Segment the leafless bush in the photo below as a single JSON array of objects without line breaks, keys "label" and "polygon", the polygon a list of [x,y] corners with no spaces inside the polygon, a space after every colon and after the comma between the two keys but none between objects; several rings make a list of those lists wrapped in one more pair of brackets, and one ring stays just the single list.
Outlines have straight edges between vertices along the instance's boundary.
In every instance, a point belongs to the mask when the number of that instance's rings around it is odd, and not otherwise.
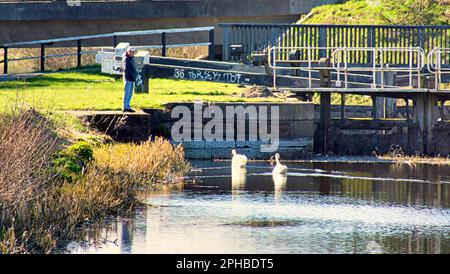
[{"label": "leafless bush", "polygon": [[56,156],[66,141],[58,138],[53,123],[36,111],[19,106],[13,108],[7,113],[0,113],[0,253],[48,253],[58,251],[71,241],[80,240],[84,237],[83,227],[94,223],[107,216],[132,207],[137,204],[136,193],[140,188],[163,182],[171,182],[183,175],[187,168],[182,147],[173,147],[167,140],[158,139],[154,142],[147,142],[142,145],[122,144],[100,147],[94,155],[97,159],[86,166],[85,172],[74,181],[65,181],[56,171],[53,165]]},{"label": "leafless bush", "polygon": [[51,129],[49,121],[33,109],[27,110],[16,110],[18,113],[0,114],[0,203],[3,207],[8,206],[10,207],[15,206],[22,205],[44,194],[46,186],[52,183],[53,177],[51,170],[51,160],[53,155],[57,150],[61,144],[61,142]]}]

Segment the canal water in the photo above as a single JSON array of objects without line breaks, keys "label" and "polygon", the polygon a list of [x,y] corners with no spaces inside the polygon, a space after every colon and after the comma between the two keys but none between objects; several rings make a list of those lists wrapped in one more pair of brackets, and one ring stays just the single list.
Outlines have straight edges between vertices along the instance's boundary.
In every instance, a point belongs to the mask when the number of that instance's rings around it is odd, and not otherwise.
[{"label": "canal water", "polygon": [[140,198],[146,205],[126,217],[120,217],[109,221],[107,227],[89,237],[81,244],[71,244],[69,248],[72,253],[301,253],[450,253],[450,168],[427,165],[408,165],[372,163],[288,163],[288,176],[272,176],[270,163],[249,163],[246,170],[230,169],[230,162],[194,162],[192,172],[183,184],[151,193],[143,193]]}]

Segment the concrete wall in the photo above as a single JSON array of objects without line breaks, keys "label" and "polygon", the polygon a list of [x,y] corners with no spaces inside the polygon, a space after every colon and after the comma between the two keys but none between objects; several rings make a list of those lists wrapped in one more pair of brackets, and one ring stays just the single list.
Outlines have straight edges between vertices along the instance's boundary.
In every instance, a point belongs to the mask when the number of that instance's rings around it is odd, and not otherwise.
[{"label": "concrete wall", "polygon": [[[74,114],[96,129],[109,135],[116,141],[129,142],[138,142],[147,140],[152,136],[161,136],[170,138],[172,125],[179,119],[172,119],[170,110],[177,106],[186,106],[193,110],[193,103],[169,103],[166,110],[154,109],[149,109],[133,114],[124,114],[116,112],[100,112],[84,111],[74,112]],[[378,153],[385,153],[394,148],[410,154],[423,153],[417,138],[419,133],[416,125],[412,124],[387,130],[350,130],[340,128],[338,119],[329,130],[328,154],[347,155],[371,155],[374,151]],[[309,103],[296,104],[292,103],[249,103],[244,106],[276,105],[280,107],[280,142],[279,153],[286,159],[301,159],[313,157],[313,147],[317,130],[318,113],[313,110],[320,107]],[[187,158],[194,159],[231,158],[230,152],[233,148],[253,159],[268,159],[274,153],[262,153],[260,149],[261,141],[240,141],[232,140],[216,142],[202,141],[183,142]],[[431,154],[444,156],[450,154],[450,122],[446,119],[439,122],[433,130],[432,150]],[[371,106],[346,106],[346,117],[370,117]],[[242,103],[216,103],[222,110],[227,106],[234,106],[245,105]],[[339,106],[332,106],[332,118],[339,119]],[[398,107],[397,117],[403,117],[405,112],[404,107]],[[450,117],[450,113],[447,108],[444,112],[445,117]],[[204,126],[210,119],[202,119]],[[246,125],[246,133],[249,133],[247,118]]]},{"label": "concrete wall", "polygon": [[[275,106],[279,108],[279,138],[280,140],[278,152],[286,159],[302,159],[311,157],[313,153],[313,139],[315,128],[314,121],[314,105],[310,103],[221,103],[213,103],[213,105],[218,106],[226,116],[228,106],[234,107],[241,106],[248,108],[253,106],[257,109],[262,106],[267,106],[269,111],[271,107]],[[251,159],[269,159],[276,152],[261,152],[261,146],[264,142],[259,137],[259,127],[253,132],[249,126],[249,116],[244,120],[245,126],[245,140],[238,140],[235,135],[233,140],[226,139],[226,131],[231,129],[234,134],[238,132],[236,120],[232,128],[226,127],[224,130],[223,141],[210,142],[210,141],[201,140],[182,142],[187,158],[194,159],[226,159],[231,158],[231,150],[236,149]],[[194,107],[192,103],[176,103],[166,105],[167,113],[160,115],[161,131],[157,134],[168,137],[172,137],[170,133],[173,125],[179,119],[174,119],[170,118],[170,111],[177,106],[186,106],[193,111]],[[256,141],[249,141],[249,135],[254,132],[258,137]],[[207,124],[211,119],[202,119],[203,126]],[[227,125],[225,116],[222,124]],[[269,114],[269,128],[272,119]],[[203,109],[209,105],[204,104]]]},{"label": "concrete wall", "polygon": [[[371,155],[375,152],[381,154],[400,149],[404,152],[411,155],[424,153],[423,144],[421,144],[418,137],[420,134],[418,125],[413,123],[413,118],[415,115],[415,107],[410,107],[409,112],[410,122],[400,126],[385,130],[373,130],[367,129],[363,130],[347,129],[342,129],[339,124],[340,114],[340,105],[333,105],[331,108],[331,116],[334,122],[329,132],[328,151],[331,154],[346,155]],[[450,134],[450,109],[447,105],[442,112],[442,118],[433,130],[433,137],[431,143],[431,149],[429,154],[445,156],[450,155],[450,144],[449,140]],[[345,118],[372,118],[372,106],[345,106]],[[402,119],[406,118],[406,106],[399,106],[394,109],[393,117]],[[320,115],[320,106],[315,104],[315,122],[318,123]],[[439,113],[440,109],[435,105],[435,113]]]},{"label": "concrete wall", "polygon": [[185,1],[164,1],[138,0],[136,1],[94,2],[81,2],[81,6],[68,6],[65,1],[25,3],[0,3],[0,44],[13,42],[103,33],[132,30],[196,26],[215,25],[226,22],[271,23],[289,23],[298,20],[300,14],[308,13],[313,7],[318,5],[339,2],[335,0],[211,0]]}]

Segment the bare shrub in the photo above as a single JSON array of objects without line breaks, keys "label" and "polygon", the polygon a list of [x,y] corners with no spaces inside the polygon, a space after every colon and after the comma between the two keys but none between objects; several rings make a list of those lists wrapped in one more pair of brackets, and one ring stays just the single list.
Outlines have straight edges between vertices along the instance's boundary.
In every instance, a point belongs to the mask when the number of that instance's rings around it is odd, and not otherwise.
[{"label": "bare shrub", "polygon": [[66,141],[58,138],[55,133],[56,129],[52,123],[35,110],[18,107],[0,115],[0,253],[46,253],[57,252],[71,241],[84,239],[85,231],[83,227],[94,224],[106,216],[128,209],[139,203],[135,197],[140,187],[147,187],[160,182],[173,182],[184,174],[188,166],[184,159],[182,147],[174,147],[166,140],[160,139],[140,145],[132,144],[121,144],[104,146],[94,150],[95,161],[87,164],[86,169],[76,180],[71,181],[63,180],[53,165],[55,157],[60,152]]},{"label": "bare shrub", "polygon": [[44,117],[32,109],[27,110],[20,110],[16,113],[4,114],[0,115],[0,202],[2,206],[17,206],[33,200],[42,195],[46,186],[52,183],[53,177],[51,170],[51,159],[60,146],[61,142],[51,129],[50,122]]}]

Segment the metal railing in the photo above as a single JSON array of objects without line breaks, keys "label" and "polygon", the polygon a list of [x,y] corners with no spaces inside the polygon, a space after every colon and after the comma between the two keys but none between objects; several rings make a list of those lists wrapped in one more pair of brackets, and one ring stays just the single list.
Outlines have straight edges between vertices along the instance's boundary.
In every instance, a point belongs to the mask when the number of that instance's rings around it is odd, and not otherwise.
[{"label": "metal railing", "polygon": [[[275,89],[277,86],[277,79],[278,75],[277,70],[304,71],[308,73],[308,87],[312,89],[312,82],[314,79],[312,75],[314,71],[315,72],[319,70],[324,69],[330,70],[331,68],[329,66],[323,67],[319,66],[320,59],[317,59],[315,53],[317,51],[328,51],[331,49],[324,47],[271,47],[268,52],[268,63],[270,68],[272,68],[273,76],[273,84]],[[285,59],[284,55],[297,51],[300,58],[293,60]]]},{"label": "metal railing", "polygon": [[[361,72],[371,72],[373,80],[371,88],[376,88],[379,86],[384,89],[385,85],[385,72],[391,72],[408,73],[409,79],[409,88],[414,88],[413,77],[417,75],[417,88],[421,89],[421,73],[425,62],[423,49],[418,47],[408,47],[406,48],[339,48],[334,50],[332,54],[332,67],[337,73],[336,87],[341,87],[341,74],[344,73],[344,88],[348,88],[348,71]],[[349,57],[354,53],[370,56],[371,62],[371,66],[349,66]],[[406,66],[389,63],[387,57],[395,53],[399,53],[407,57],[407,62]],[[377,74],[380,75],[378,80]]]},{"label": "metal railing", "polygon": [[449,59],[450,55],[450,48],[434,48],[428,55],[428,61],[427,68],[430,73],[434,74],[435,90],[437,91],[441,89],[442,83],[442,77],[446,74],[450,75],[450,63]]},{"label": "metal railing", "polygon": [[[353,72],[353,76],[371,78],[367,86],[371,89],[382,88],[397,88],[392,83],[386,84],[385,73],[390,72],[404,74],[409,77],[408,88],[421,88],[421,83],[422,71],[425,65],[425,57],[423,49],[418,47],[398,48],[340,48],[318,47],[271,47],[268,52],[268,59],[269,67],[272,68],[274,89],[277,87],[277,79],[279,75],[278,70],[299,71],[305,71],[308,75],[305,77],[293,76],[301,78],[307,79],[309,89],[313,88],[313,81],[319,81],[317,74],[320,70],[327,70],[336,75],[335,88],[349,88],[349,75]],[[391,64],[386,57],[393,53],[400,53],[407,56],[408,64]],[[351,56],[356,54],[369,56],[371,61],[369,65],[365,64],[357,64],[351,63]],[[296,54],[295,58],[289,57],[285,58],[286,53],[288,55]],[[324,63],[323,57],[329,60],[329,65]],[[438,66],[438,72],[443,70]],[[313,73],[317,73],[314,78]],[[414,79],[418,80],[414,84]]]},{"label": "metal railing", "polygon": [[[110,38],[112,39],[112,47],[116,47],[118,44],[118,38],[121,37],[140,36],[151,35],[161,35],[161,45],[156,45],[142,46],[140,47],[155,48],[160,48],[162,51],[162,56],[166,56],[167,48],[174,47],[201,46],[209,46],[209,56],[211,59],[214,55],[214,26],[208,26],[204,27],[182,28],[167,29],[146,30],[118,32],[103,34],[70,37],[51,39],[20,42],[10,43],[4,44],[0,47],[3,48],[3,60],[0,61],[3,65],[3,73],[8,74],[8,63],[14,61],[30,60],[35,59],[40,59],[40,70],[41,72],[45,71],[45,58],[72,56],[77,56],[77,67],[81,67],[81,55],[94,54],[97,52],[95,51],[82,51],[82,41],[86,40]],[[171,44],[167,44],[167,34],[190,33],[193,32],[209,32],[209,42],[193,43]],[[64,43],[67,42],[76,42],[77,52],[75,53],[71,53],[48,55],[45,54],[46,46],[53,45],[56,43]],[[8,58],[8,50],[13,48],[24,47],[31,47],[36,45],[40,47],[40,56],[29,56],[21,58]]]},{"label": "metal railing", "polygon": [[[322,47],[327,48],[354,47],[374,47],[378,48],[395,47],[421,47],[427,55],[434,47],[445,48],[450,48],[450,26],[411,26],[377,25],[321,25],[287,24],[219,24],[223,29],[223,61],[233,60],[229,47],[238,44],[243,45],[244,53],[249,57],[253,51],[266,52],[272,47]],[[390,52],[386,58],[390,64],[407,64],[408,53]],[[349,57],[350,62],[356,64],[370,64],[371,60],[370,56],[361,52],[353,52]],[[319,55],[319,51],[313,54]],[[284,58],[289,57],[285,54]]]}]

